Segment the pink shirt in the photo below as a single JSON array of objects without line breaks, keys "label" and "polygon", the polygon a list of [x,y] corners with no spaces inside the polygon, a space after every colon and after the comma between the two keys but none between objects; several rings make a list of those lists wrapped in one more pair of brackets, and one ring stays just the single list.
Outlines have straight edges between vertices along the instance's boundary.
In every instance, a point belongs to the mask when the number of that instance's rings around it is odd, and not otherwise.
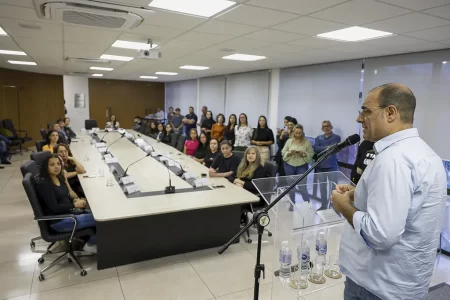
[{"label": "pink shirt", "polygon": [[198,139],[194,141],[192,140],[188,140],[185,142],[186,152],[187,155],[194,156],[199,144],[199,140]]}]

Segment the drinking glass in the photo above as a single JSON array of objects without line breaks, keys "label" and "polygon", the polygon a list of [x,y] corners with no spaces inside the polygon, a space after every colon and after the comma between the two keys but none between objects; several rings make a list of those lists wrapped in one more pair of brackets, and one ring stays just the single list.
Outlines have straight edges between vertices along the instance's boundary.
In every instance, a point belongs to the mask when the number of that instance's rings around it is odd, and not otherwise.
[{"label": "drinking glass", "polygon": [[104,177],[104,170],[103,166],[99,168],[98,167],[98,171],[99,177]]},{"label": "drinking glass", "polygon": [[330,255],[329,258],[329,260],[324,272],[327,277],[334,279],[338,279],[342,277],[342,274],[340,270],[339,265],[338,255]]},{"label": "drinking glass", "polygon": [[[290,287],[294,289],[306,289],[308,286],[308,277],[310,273],[310,267],[309,265],[307,266],[302,267],[304,268],[298,267],[293,277],[290,282]],[[298,263],[301,264],[301,263],[302,262]]]},{"label": "drinking glass", "polygon": [[87,154],[84,158],[84,161],[87,162],[89,161],[89,157]]},{"label": "drinking glass", "polygon": [[314,260],[314,264],[312,268],[311,272],[309,276],[309,281],[316,284],[322,284],[326,282],[326,280],[324,276],[323,275],[324,269],[325,259],[323,256],[319,256]]},{"label": "drinking glass", "polygon": [[113,183],[114,179],[112,174],[110,174],[107,176],[106,185],[109,186],[113,186]]}]

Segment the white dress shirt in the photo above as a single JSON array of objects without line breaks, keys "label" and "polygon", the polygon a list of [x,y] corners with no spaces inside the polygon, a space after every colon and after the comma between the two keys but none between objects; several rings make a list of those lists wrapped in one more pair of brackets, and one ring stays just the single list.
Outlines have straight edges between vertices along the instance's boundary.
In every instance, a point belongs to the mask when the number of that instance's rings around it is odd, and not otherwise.
[{"label": "white dress shirt", "polygon": [[395,133],[376,142],[374,146],[376,157],[366,169],[356,187],[354,205],[359,211],[354,214],[353,219],[354,228],[346,222],[341,240],[340,253],[341,271],[356,283],[384,300],[419,300],[426,299],[433,269],[446,200],[446,175],[441,158],[420,138],[417,129],[413,128]]},{"label": "white dress shirt", "polygon": [[156,113],[156,119],[160,120],[164,120],[166,117],[165,112],[162,110],[160,110],[160,111]]}]

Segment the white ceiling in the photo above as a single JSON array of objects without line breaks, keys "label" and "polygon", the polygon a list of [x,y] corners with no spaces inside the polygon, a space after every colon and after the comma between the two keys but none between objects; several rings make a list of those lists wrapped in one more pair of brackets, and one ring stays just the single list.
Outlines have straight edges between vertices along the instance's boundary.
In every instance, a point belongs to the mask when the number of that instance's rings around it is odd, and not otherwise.
[{"label": "white ceiling", "polygon": [[[179,76],[160,76],[156,81],[171,81],[271,68],[296,66],[385,55],[450,48],[450,0],[237,0],[240,5],[211,19],[201,18],[158,10],[154,13],[146,15],[144,23],[136,29],[122,31],[70,25],[39,19],[34,9],[32,0],[0,0],[0,25],[10,36],[0,36],[0,50],[24,50],[30,57],[0,55],[0,67],[37,72],[57,74],[67,74],[73,72],[98,73],[89,70],[90,64],[66,61],[65,57],[78,57],[97,58],[104,53],[116,55],[137,56],[134,50],[110,48],[116,39],[145,42],[150,38],[158,45],[163,57],[159,60],[136,59],[129,62],[111,62],[108,66],[115,68],[113,72],[104,72],[104,78],[138,80],[140,75],[154,75],[156,71],[179,72]],[[391,37],[354,43],[345,43],[315,38],[317,34],[340,29],[355,25],[392,32],[397,35]],[[224,61],[222,57],[236,52],[248,54],[265,55],[269,59],[253,62]],[[142,6],[147,6],[150,0],[103,0],[111,3]],[[6,63],[8,59],[37,61],[38,66],[17,66]],[[180,70],[181,65],[209,65],[209,71]]]}]

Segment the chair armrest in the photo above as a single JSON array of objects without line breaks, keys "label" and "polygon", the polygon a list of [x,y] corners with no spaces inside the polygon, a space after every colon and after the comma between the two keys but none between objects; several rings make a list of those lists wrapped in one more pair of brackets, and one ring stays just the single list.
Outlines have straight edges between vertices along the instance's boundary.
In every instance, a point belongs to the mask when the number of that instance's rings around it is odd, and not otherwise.
[{"label": "chair armrest", "polygon": [[63,215],[48,216],[44,216],[37,218],[34,219],[37,221],[48,221],[55,220],[72,219],[74,222],[74,224],[70,238],[70,241],[72,241],[74,235],[77,227],[77,220],[75,215],[71,214],[65,214]]},{"label": "chair armrest", "polygon": [[27,131],[21,130],[16,130],[16,132],[21,133],[25,133],[25,136],[22,138],[27,138]]}]

